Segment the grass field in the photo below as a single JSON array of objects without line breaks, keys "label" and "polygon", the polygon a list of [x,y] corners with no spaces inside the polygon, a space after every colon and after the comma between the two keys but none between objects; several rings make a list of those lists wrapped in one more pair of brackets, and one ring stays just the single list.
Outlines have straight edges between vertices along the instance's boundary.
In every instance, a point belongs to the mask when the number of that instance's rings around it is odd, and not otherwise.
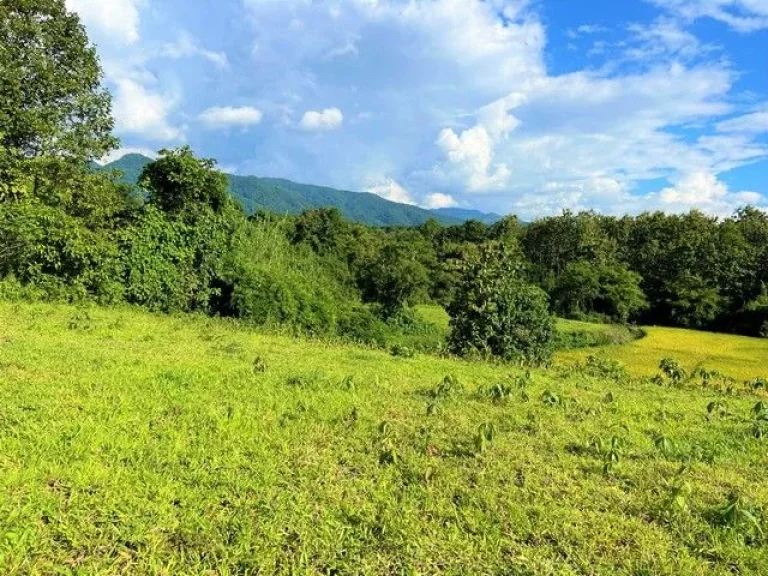
[{"label": "grass field", "polygon": [[67,306],[0,304],[0,574],[303,574],[468,574],[506,576],[587,575],[625,576],[764,575],[768,566],[768,440],[756,439],[753,406],[766,398],[741,389],[729,395],[694,387],[661,386],[592,371],[532,371],[429,357],[399,358],[380,351],[254,333],[227,322],[197,317],[159,317],[128,309],[79,309]]},{"label": "grass field", "polygon": [[639,376],[657,373],[659,361],[664,358],[675,358],[691,371],[701,367],[711,370],[717,370],[738,379],[746,380],[756,377],[768,378],[768,339],[762,339],[679,329],[651,327],[643,329],[646,333],[645,337],[620,346],[605,346],[597,348],[565,351],[559,353],[557,357],[558,362],[565,363],[584,360],[587,356],[596,354],[622,362],[634,374]]}]

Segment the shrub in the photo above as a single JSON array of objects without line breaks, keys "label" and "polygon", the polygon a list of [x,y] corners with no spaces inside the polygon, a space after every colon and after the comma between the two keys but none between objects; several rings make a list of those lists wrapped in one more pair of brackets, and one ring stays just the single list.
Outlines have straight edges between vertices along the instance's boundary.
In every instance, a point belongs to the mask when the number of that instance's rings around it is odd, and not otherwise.
[{"label": "shrub", "polygon": [[547,296],[541,289],[527,283],[523,278],[519,258],[501,245],[488,245],[482,250],[478,259],[466,266],[454,300],[449,307],[451,331],[448,344],[451,351],[460,355],[477,353],[483,356],[494,356],[504,360],[533,364],[547,363],[552,357],[555,331],[554,320],[548,309]]}]

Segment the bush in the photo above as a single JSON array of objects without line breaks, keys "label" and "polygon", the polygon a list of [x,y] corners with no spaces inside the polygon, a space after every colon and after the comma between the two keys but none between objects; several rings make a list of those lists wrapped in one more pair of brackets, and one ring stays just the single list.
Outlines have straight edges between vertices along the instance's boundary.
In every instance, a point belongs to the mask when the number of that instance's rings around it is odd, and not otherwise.
[{"label": "bush", "polygon": [[220,306],[231,314],[258,325],[285,325],[294,332],[315,335],[332,335],[336,333],[339,311],[350,300],[344,290],[308,249],[302,250],[291,245],[284,234],[281,223],[253,223],[246,225],[235,241],[226,263]]},{"label": "bush", "polygon": [[460,355],[477,354],[484,356],[494,356],[504,360],[532,364],[542,364],[551,360],[555,330],[554,320],[549,311],[547,296],[541,289],[526,282],[522,277],[522,270],[519,257],[500,245],[490,245],[483,248],[478,259],[466,266],[454,300],[449,307],[451,331],[448,342],[450,351]]}]

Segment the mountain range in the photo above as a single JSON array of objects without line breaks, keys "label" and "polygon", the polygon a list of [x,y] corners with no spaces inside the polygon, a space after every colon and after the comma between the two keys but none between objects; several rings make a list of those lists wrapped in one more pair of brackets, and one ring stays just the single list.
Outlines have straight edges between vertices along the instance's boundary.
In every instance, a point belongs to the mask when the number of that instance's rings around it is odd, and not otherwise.
[{"label": "mountain range", "polygon": [[[373,226],[417,226],[433,218],[447,225],[457,225],[469,220],[477,220],[490,225],[503,217],[496,214],[461,208],[445,208],[429,210],[410,205],[393,202],[369,192],[355,192],[320,186],[298,183],[283,179],[228,174],[230,192],[248,213],[264,210],[281,214],[297,214],[310,209],[335,207],[349,220]],[[128,154],[113,162],[96,167],[98,170],[120,171],[124,182],[135,185],[144,167],[153,160],[140,154]]]}]

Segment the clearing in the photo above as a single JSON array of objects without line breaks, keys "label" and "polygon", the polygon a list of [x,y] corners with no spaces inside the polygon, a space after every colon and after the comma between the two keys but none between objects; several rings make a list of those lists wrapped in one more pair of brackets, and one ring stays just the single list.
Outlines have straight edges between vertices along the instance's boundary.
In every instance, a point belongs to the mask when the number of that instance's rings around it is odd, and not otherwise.
[{"label": "clearing", "polygon": [[364,348],[255,333],[229,322],[193,316],[163,317],[128,309],[77,308],[63,305],[0,303],[0,574],[342,574],[641,575],[765,575],[768,564],[768,453],[757,416],[766,397],[743,387],[728,393],[691,385],[661,385],[626,377],[606,363],[576,370],[523,371],[512,367],[441,359],[423,355],[408,359]]}]

